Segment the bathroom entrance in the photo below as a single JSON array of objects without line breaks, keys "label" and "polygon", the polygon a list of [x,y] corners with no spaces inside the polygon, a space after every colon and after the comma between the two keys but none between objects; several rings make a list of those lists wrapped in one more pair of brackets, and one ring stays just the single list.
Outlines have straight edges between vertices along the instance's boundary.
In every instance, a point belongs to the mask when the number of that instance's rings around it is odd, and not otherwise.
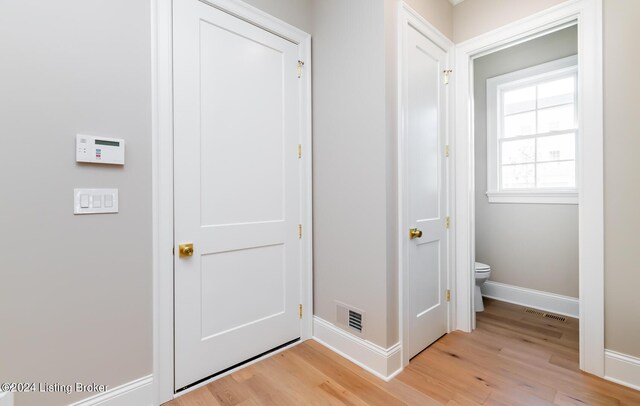
[{"label": "bathroom entrance", "polygon": [[473,60],[474,92],[475,256],[475,287],[474,307],[476,312],[484,311],[482,297],[488,297],[566,316],[578,318],[578,211],[579,193],[577,180],[579,163],[577,151],[580,140],[580,129],[578,125],[578,56],[577,25],[572,25]]},{"label": "bathroom entrance", "polygon": [[599,376],[604,376],[604,309],[603,96],[602,30],[600,8],[595,2],[580,0],[562,5],[456,45],[454,70],[456,93],[454,152],[455,168],[454,184],[455,324],[458,329],[471,332],[476,328],[476,315],[482,315],[482,305],[476,296],[522,305],[524,311],[539,312],[545,317],[579,317],[579,368]]}]

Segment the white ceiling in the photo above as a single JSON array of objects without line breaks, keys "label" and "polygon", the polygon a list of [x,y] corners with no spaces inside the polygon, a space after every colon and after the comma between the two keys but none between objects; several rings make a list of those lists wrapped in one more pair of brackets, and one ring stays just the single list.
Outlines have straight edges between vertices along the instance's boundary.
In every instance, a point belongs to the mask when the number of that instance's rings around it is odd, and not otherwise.
[{"label": "white ceiling", "polygon": [[454,6],[462,2],[463,1],[465,0],[449,0]]}]

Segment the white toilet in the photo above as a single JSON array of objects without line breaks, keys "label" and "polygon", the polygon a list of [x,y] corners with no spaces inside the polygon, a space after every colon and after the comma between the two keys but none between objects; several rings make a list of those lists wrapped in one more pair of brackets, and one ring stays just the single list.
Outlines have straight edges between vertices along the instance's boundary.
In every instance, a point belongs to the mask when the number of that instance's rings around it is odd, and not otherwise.
[{"label": "white toilet", "polygon": [[474,306],[476,312],[480,312],[484,311],[484,308],[481,290],[481,286],[489,279],[491,270],[490,266],[479,262],[475,262],[475,301]]}]

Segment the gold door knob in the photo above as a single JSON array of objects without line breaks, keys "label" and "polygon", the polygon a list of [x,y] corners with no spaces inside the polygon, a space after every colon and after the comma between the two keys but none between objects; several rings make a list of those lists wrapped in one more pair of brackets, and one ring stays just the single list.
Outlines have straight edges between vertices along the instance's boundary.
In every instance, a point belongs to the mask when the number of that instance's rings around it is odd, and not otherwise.
[{"label": "gold door knob", "polygon": [[187,243],[185,244],[180,244],[179,247],[179,256],[182,257],[189,257],[193,256],[194,249],[193,248],[193,244],[191,243]]},{"label": "gold door knob", "polygon": [[411,228],[409,231],[409,235],[410,239],[421,238],[423,233],[422,232],[422,231],[416,228]]}]

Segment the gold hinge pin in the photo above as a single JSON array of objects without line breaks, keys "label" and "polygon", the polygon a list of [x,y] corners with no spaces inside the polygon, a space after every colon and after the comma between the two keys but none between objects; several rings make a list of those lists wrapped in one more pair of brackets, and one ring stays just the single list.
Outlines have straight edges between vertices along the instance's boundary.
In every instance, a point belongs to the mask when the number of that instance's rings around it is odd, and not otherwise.
[{"label": "gold hinge pin", "polygon": [[446,145],[445,148],[445,157],[449,157],[449,145]]},{"label": "gold hinge pin", "polygon": [[450,218],[451,217],[447,216],[445,222],[447,230],[450,226]]},{"label": "gold hinge pin", "polygon": [[451,291],[448,289],[447,288],[446,295],[447,302],[449,302],[451,298]]},{"label": "gold hinge pin", "polygon": [[304,65],[304,61],[300,60],[298,60],[297,67],[297,74],[298,78],[301,78],[302,68]]},{"label": "gold hinge pin", "polygon": [[302,148],[301,144],[298,144],[298,158],[300,159],[302,156]]},{"label": "gold hinge pin", "polygon": [[303,225],[299,224],[298,229],[298,234],[300,240],[302,237],[302,226]]},{"label": "gold hinge pin", "polygon": [[299,318],[302,319],[303,313],[303,305],[301,304],[299,304]]}]

